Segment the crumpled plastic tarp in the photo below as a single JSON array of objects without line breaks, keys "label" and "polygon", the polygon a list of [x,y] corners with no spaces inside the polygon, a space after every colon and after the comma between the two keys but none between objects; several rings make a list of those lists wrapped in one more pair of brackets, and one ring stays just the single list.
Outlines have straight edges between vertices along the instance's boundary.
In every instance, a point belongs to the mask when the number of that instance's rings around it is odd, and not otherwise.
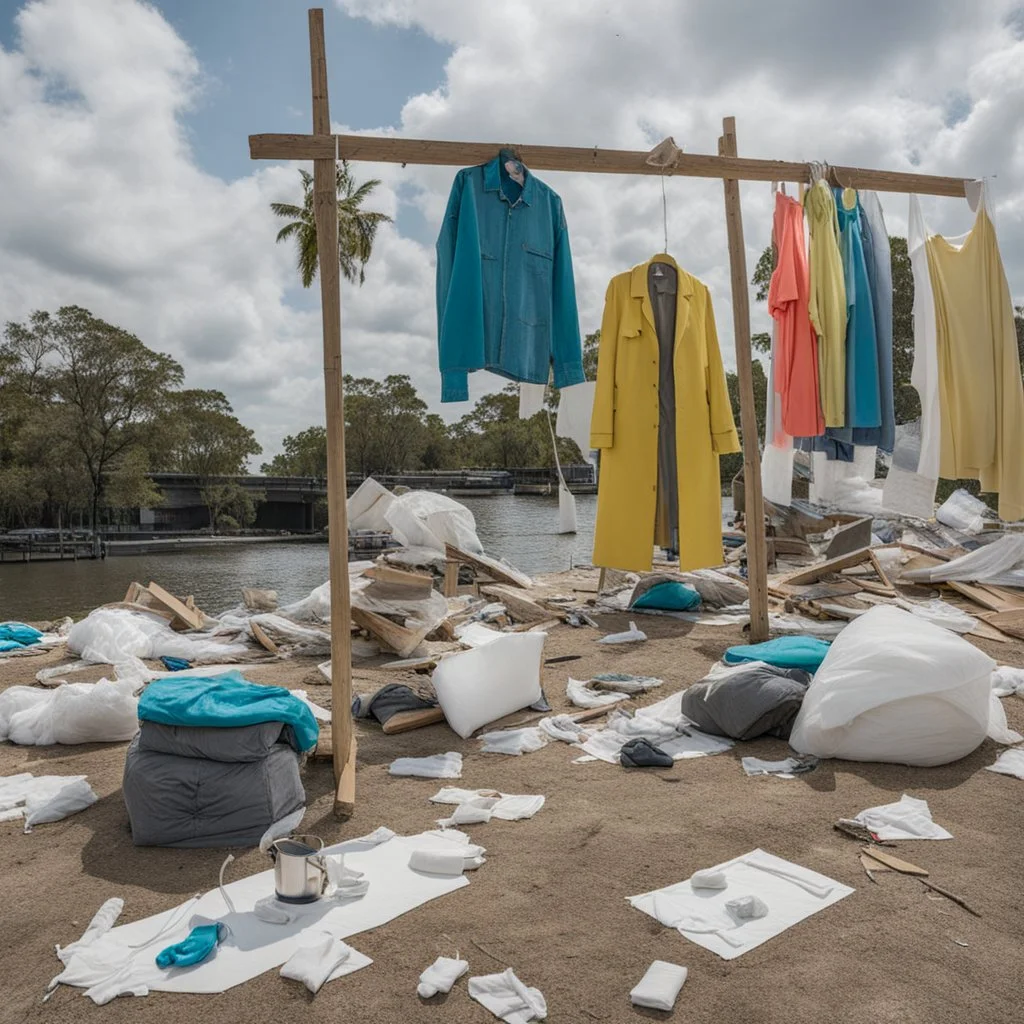
[{"label": "crumpled plastic tarp", "polygon": [[134,694],[142,683],[137,677],[114,681],[103,679],[96,683],[65,683],[55,689],[14,686],[0,693],[0,739],[24,745],[75,744],[97,742],[116,742],[131,739],[138,730],[137,700]]},{"label": "crumpled plastic tarp", "polygon": [[1000,585],[1024,587],[1024,535],[1008,534],[996,541],[943,564],[903,572],[903,579],[919,582],[970,581]]},{"label": "crumpled plastic tarp", "polygon": [[16,775],[0,778],[0,821],[25,818],[25,832],[31,831],[34,825],[58,821],[88,807],[99,799],[86,780],[86,776],[33,776],[30,772]]}]

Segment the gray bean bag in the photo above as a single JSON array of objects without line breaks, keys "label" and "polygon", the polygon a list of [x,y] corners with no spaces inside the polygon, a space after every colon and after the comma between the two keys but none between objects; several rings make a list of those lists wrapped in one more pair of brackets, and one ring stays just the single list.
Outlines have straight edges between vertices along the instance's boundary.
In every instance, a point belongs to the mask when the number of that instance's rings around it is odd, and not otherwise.
[{"label": "gray bean bag", "polygon": [[279,736],[282,729],[280,722],[238,728],[200,729],[161,726],[146,722],[127,750],[123,780],[123,793],[131,824],[133,842],[140,846],[199,847],[254,846],[272,823],[305,806],[305,795],[299,772],[300,757],[287,742],[266,742],[275,725]]},{"label": "gray bean bag", "polygon": [[761,662],[738,666],[723,677],[702,680],[682,692],[681,710],[702,732],[741,740],[749,740],[765,735],[787,739],[812,677],[801,669],[784,669]]}]

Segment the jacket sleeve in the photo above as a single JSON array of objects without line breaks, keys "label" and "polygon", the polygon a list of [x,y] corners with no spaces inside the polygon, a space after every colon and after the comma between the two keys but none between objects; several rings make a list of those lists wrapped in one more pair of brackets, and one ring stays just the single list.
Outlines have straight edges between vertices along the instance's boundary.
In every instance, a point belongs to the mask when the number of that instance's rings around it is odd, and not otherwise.
[{"label": "jacket sleeve", "polygon": [[706,393],[709,406],[712,448],[719,455],[740,452],[741,448],[734,422],[724,369],[722,362],[711,298],[707,292],[705,302]]},{"label": "jacket sleeve", "polygon": [[563,208],[559,202],[553,256],[552,306],[552,354],[554,387],[562,388],[583,382],[585,378],[582,363],[582,350],[571,254]]},{"label": "jacket sleeve", "polygon": [[619,324],[619,314],[617,292],[614,279],[607,289],[598,350],[598,366],[591,425],[590,447],[594,449],[612,448],[614,441],[614,412],[615,370]]},{"label": "jacket sleeve", "polygon": [[468,350],[474,345],[482,351],[483,337],[482,304],[482,283],[479,252],[479,234],[471,191],[465,187],[465,176],[461,171],[454,181],[436,247],[436,289],[439,365],[442,378],[442,402],[468,400],[468,370],[482,367],[482,354],[475,355]]}]

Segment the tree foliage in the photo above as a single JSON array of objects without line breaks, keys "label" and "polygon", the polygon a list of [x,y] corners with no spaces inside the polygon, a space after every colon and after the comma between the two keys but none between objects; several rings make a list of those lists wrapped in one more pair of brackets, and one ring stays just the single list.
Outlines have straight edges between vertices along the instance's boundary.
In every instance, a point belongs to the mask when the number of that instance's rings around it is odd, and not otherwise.
[{"label": "tree foliage", "polygon": [[[347,161],[341,161],[336,170],[339,262],[341,272],[347,280],[361,284],[365,281],[365,268],[371,256],[373,244],[380,225],[391,222],[391,218],[383,213],[363,210],[362,205],[381,182],[376,178],[357,185]],[[301,205],[279,202],[270,203],[272,212],[288,221],[277,233],[276,242],[293,240],[296,246],[297,264],[303,287],[310,288],[318,271],[318,253],[312,175],[304,169],[299,169],[303,192]]]}]

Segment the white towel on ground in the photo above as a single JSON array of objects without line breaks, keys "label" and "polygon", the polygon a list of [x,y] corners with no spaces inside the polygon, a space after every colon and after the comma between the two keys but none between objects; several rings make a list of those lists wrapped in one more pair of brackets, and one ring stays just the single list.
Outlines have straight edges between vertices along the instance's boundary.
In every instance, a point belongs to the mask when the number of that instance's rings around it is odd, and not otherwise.
[{"label": "white towel on ground", "polygon": [[856,815],[855,820],[868,828],[883,840],[920,839],[953,839],[952,834],[934,822],[927,802],[904,794],[899,801],[886,805],[869,808]]},{"label": "white towel on ground", "polygon": [[986,766],[986,770],[998,773],[1014,776],[1020,779],[1024,779],[1024,748],[1013,748],[1002,752],[993,765]]},{"label": "white towel on ground", "polygon": [[535,1020],[544,1020],[548,1014],[544,997],[538,989],[526,986],[518,979],[512,968],[501,973],[470,978],[468,985],[469,995],[507,1024],[527,1024]]},{"label": "white towel on ground", "polygon": [[414,776],[428,778],[460,778],[462,773],[462,754],[457,752],[449,752],[425,757],[410,757],[398,758],[389,765],[389,774],[399,776]]},{"label": "white towel on ground", "polygon": [[479,738],[482,742],[481,752],[513,755],[517,755],[538,750],[545,746],[548,741],[547,735],[539,727],[530,728],[498,730],[482,734]]},{"label": "white towel on ground", "polygon": [[437,823],[445,827],[466,824],[486,823],[491,819],[493,807],[498,803],[498,798],[478,797],[459,804],[451,816],[443,819],[437,819]]},{"label": "white towel on ground", "polygon": [[444,787],[429,799],[433,803],[456,804],[475,803],[482,798],[497,800],[490,808],[492,818],[511,821],[532,818],[544,805],[546,798],[542,795],[510,795],[487,789],[472,790],[455,787]]},{"label": "white towel on ground", "polygon": [[469,970],[468,961],[439,956],[435,962],[421,973],[417,993],[423,999],[429,998],[439,993],[448,993],[456,981]]},{"label": "white towel on ground", "polygon": [[642,979],[630,992],[631,1002],[635,1005],[665,1011],[671,1011],[687,977],[688,968],[656,959],[651,964]]}]

